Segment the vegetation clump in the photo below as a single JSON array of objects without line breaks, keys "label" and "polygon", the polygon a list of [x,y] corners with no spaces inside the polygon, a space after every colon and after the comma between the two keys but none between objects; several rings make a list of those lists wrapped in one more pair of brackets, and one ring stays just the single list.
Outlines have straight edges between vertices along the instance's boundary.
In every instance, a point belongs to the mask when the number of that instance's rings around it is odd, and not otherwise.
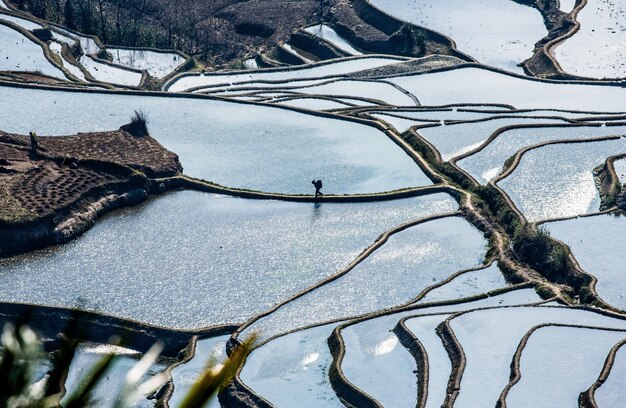
[{"label": "vegetation clump", "polygon": [[494,187],[489,185],[474,187],[474,192],[486,203],[491,213],[495,216],[497,221],[510,236],[516,236],[522,228],[522,223],[519,217],[510,207],[500,192]]},{"label": "vegetation clump", "polygon": [[97,54],[96,56],[100,59],[105,60],[110,62],[112,61],[112,57],[110,53],[105,49],[101,49]]},{"label": "vegetation clump", "polygon": [[551,238],[549,232],[543,227],[526,226],[518,228],[513,238],[513,248],[522,261],[534,269],[541,272],[549,279],[554,282],[561,283],[568,283],[571,267],[569,259],[569,255],[565,247]]},{"label": "vegetation clump", "polygon": [[492,223],[499,225],[510,238],[510,243],[514,260],[536,271],[548,280],[552,282],[569,286],[582,295],[583,300],[590,300],[587,295],[591,294],[587,287],[591,281],[590,277],[578,271],[577,267],[571,259],[569,249],[562,243],[551,238],[549,232],[544,228],[528,224],[523,220],[497,188],[491,185],[479,185],[471,180],[468,176],[453,165],[447,162],[442,162],[428,144],[410,132],[405,132],[402,136],[429,164],[437,173],[442,175],[445,179],[473,195],[476,208]]},{"label": "vegetation clump", "polygon": [[403,24],[398,31],[389,38],[390,43],[395,47],[401,55],[420,55],[424,53],[425,47],[425,37],[423,31],[416,27],[409,24]]},{"label": "vegetation clump", "polygon": [[32,31],[33,35],[38,39],[44,42],[45,42],[49,41],[53,39],[53,35],[50,29],[46,28],[38,28],[33,30]]},{"label": "vegetation clump", "polygon": [[576,273],[576,269],[569,257],[569,251],[565,245],[553,239],[545,228],[524,223],[508,204],[500,192],[492,186],[486,185],[475,189],[476,194],[487,204],[489,210],[511,238],[511,246],[516,256],[520,262],[538,272],[552,282],[565,284],[579,288],[588,283],[582,276]]},{"label": "vegetation clump", "polygon": [[147,126],[148,120],[147,114],[140,110],[136,110],[131,118],[130,123],[122,126],[121,129],[129,133],[134,136],[141,137],[148,136],[149,134]]}]

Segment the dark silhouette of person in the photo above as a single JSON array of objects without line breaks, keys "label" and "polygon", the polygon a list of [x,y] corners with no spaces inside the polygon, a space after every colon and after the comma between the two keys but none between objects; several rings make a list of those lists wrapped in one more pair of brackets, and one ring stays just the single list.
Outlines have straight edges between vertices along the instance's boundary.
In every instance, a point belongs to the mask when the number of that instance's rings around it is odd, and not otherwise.
[{"label": "dark silhouette of person", "polygon": [[35,152],[37,151],[38,145],[38,138],[36,133],[34,132],[30,132],[30,137],[31,149]]},{"label": "dark silhouette of person", "polygon": [[312,183],[314,186],[316,190],[315,193],[315,198],[318,198],[319,195],[323,195],[321,196],[325,195],[320,191],[323,186],[322,180],[313,180]]}]

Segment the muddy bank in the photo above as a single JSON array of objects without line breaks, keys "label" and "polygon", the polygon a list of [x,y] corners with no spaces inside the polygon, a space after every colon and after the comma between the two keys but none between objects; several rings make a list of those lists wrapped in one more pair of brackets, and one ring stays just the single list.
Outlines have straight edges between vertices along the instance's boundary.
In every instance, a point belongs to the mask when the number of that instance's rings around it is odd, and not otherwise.
[{"label": "muddy bank", "polygon": [[541,13],[544,19],[544,23],[548,31],[548,35],[537,42],[532,56],[521,64],[527,74],[535,77],[559,80],[584,80],[586,79],[564,72],[556,59],[554,58],[552,50],[564,41],[571,37],[579,30],[580,24],[577,20],[577,16],[580,11],[586,4],[588,0],[581,0],[577,2],[577,6],[570,13],[566,13],[560,10],[558,1],[553,0],[515,0],[519,3],[528,5],[537,8]]},{"label": "muddy bank", "polygon": [[626,154],[621,154],[607,158],[604,164],[595,168],[593,172],[600,196],[601,200],[600,210],[603,211],[608,210],[617,206],[620,210],[626,210],[626,188],[621,182],[616,172],[614,165],[615,161],[626,158]]},{"label": "muddy bank", "polygon": [[[457,67],[467,62],[454,56],[436,55],[432,55],[426,57],[370,69],[356,72],[346,75],[350,78],[355,79],[386,79],[393,76],[398,76],[423,73],[443,69]],[[396,106],[391,109],[396,111]]]},{"label": "muddy bank", "polygon": [[335,7],[331,8],[330,21],[339,34],[345,37],[348,41],[365,50],[377,53],[381,52],[414,57],[437,54],[442,55],[450,55],[468,61],[473,61],[472,58],[458,51],[453,40],[428,28],[416,26],[399,20],[380,10],[367,0],[354,0],[349,2],[345,0],[337,0]]}]

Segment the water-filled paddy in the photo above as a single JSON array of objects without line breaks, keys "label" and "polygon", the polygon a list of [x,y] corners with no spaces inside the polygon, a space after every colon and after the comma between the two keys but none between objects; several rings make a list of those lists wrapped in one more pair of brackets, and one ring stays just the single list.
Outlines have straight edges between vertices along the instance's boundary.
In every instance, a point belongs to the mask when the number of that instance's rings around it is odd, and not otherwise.
[{"label": "water-filled paddy", "polygon": [[0,71],[41,72],[39,73],[61,79],[66,79],[62,71],[56,67],[49,61],[45,57],[41,46],[32,41],[18,31],[0,23]]},{"label": "water-filled paddy", "polygon": [[589,111],[626,112],[626,89],[613,86],[553,83],[526,79],[494,72],[486,69],[468,67],[447,71],[427,74],[397,77],[388,79],[417,96],[423,105],[438,105],[472,103],[508,104],[520,109],[552,109]]},{"label": "water-filled paddy", "polygon": [[171,82],[168,91],[173,92],[180,92],[196,87],[223,84],[235,84],[240,82],[261,81],[275,81],[312,78],[340,75],[396,63],[401,62],[401,60],[389,58],[375,57],[364,57],[362,58],[310,66],[310,67],[288,70],[277,70],[266,72],[257,72],[253,71],[244,73],[240,73],[236,72],[224,74],[215,74],[184,76],[178,78]]},{"label": "water-filled paddy", "polygon": [[412,120],[395,116],[382,114],[375,114],[370,116],[374,117],[373,118],[381,120],[394,127],[397,131],[401,133],[407,130],[416,125],[425,125],[430,123],[428,122],[422,122],[422,123]]},{"label": "water-filled paddy", "polygon": [[580,29],[572,36],[553,48],[553,52],[563,70],[567,73],[584,77],[603,78],[621,78],[626,76],[625,69],[626,46],[624,34],[626,27],[626,4],[620,0],[589,0],[576,17],[580,25]]},{"label": "water-filled paddy", "polygon": [[550,145],[529,151],[523,156],[517,168],[506,178],[498,182],[530,222],[587,214],[599,211],[600,199],[592,171],[597,166],[601,165],[607,157],[626,151],[626,138],[594,142]]},{"label": "water-filled paddy", "polygon": [[574,9],[576,2],[576,0],[559,0],[560,6],[559,4],[559,9],[564,12],[568,13],[572,11]]},{"label": "water-filled paddy", "polygon": [[104,82],[128,86],[139,86],[143,75],[139,72],[128,70],[102,62],[100,62],[89,56],[85,55],[79,59],[80,64],[90,73],[92,77],[99,81]]},{"label": "water-filled paddy", "polygon": [[255,81],[251,82],[243,82],[232,85],[222,85],[202,87],[193,91],[193,93],[207,93],[213,95],[220,95],[227,96],[230,94],[247,92],[262,91],[264,90],[270,92],[276,88],[282,88],[279,90],[316,85],[323,84],[338,78],[338,77],[326,77],[322,79],[289,79],[273,82],[259,82]]},{"label": "water-filled paddy", "polygon": [[[482,119],[502,114],[503,115],[510,115],[515,114],[509,110],[502,110],[498,113],[471,111],[464,111],[459,108],[446,108],[439,110],[431,109],[391,112],[395,115],[418,121],[442,121],[451,120],[466,121]],[[499,108],[491,107],[488,109],[499,110]]]},{"label": "water-filled paddy", "polygon": [[516,65],[531,57],[535,43],[547,35],[542,16],[537,9],[512,1],[484,0],[468,2],[463,0],[442,0],[438,1],[418,0],[369,0],[373,5],[397,18],[438,32],[452,38],[455,42],[459,50],[471,56],[482,63],[511,71],[522,73],[522,69]]},{"label": "water-filled paddy", "polygon": [[332,356],[328,347],[327,340],[335,325],[327,325],[289,334],[274,340],[256,349],[250,354],[242,371],[240,377],[247,386],[276,406],[281,407],[340,407],[344,406],[337,397],[330,384],[328,376],[328,370],[332,360]]},{"label": "water-filled paddy", "polygon": [[622,184],[626,184],[626,158],[622,158],[624,159],[617,160],[614,162],[614,166],[616,173]]},{"label": "water-filled paddy", "polygon": [[166,76],[172,72],[186,60],[176,53],[168,52],[157,52],[149,50],[137,49],[107,48],[108,53],[110,54],[114,63],[127,67],[140,70],[147,70],[149,74],[155,78],[161,78]]},{"label": "water-filled paddy", "polygon": [[11,15],[5,14],[0,14],[0,21],[6,21],[14,23],[22,27],[27,30],[32,30],[44,28],[39,24],[26,19]]},{"label": "water-filled paddy", "polygon": [[259,69],[259,66],[257,62],[254,58],[250,58],[243,61],[243,65],[245,69],[251,70],[255,69]]},{"label": "water-filled paddy", "polygon": [[607,354],[614,345],[626,337],[626,331],[613,331],[581,328],[548,326],[539,329],[533,333],[523,350],[520,362],[521,380],[511,388],[506,400],[507,406],[518,408],[533,406],[552,407],[577,406],[580,393],[588,388],[597,378],[603,367]]},{"label": "water-filled paddy", "polygon": [[[393,334],[388,332],[403,318],[422,313],[446,313],[480,307],[527,304],[540,300],[533,289],[523,289],[473,302],[403,312],[377,318],[344,329],[341,335],[355,336],[356,343],[347,344],[342,369],[349,380],[366,392],[381,401],[392,401],[391,406],[398,406],[400,401],[416,401],[416,379],[414,358],[404,350],[402,345],[385,337]],[[245,384],[277,406],[291,406],[304,404],[314,406],[341,406],[329,384],[328,373],[332,358],[326,341],[335,327],[345,322],[331,324],[295,332],[275,339],[252,352],[241,373],[241,378]],[[437,341],[444,355],[444,360],[437,360],[437,367],[444,366],[448,357],[437,335],[433,331],[432,336]],[[400,355],[406,358],[402,363],[403,370],[388,363]],[[430,390],[445,388],[445,384],[434,384]],[[381,397],[381,393],[387,395],[387,399]],[[402,386],[410,383],[409,389]]]},{"label": "water-filled paddy", "polygon": [[[361,251],[370,245],[385,231],[408,221],[431,215],[455,211],[458,204],[447,195],[441,194],[409,199],[365,204],[303,204],[284,202],[247,200],[188,191],[183,191],[159,197],[140,207],[121,210],[98,222],[95,227],[80,238],[68,244],[0,262],[0,290],[7,295],[2,300],[61,306],[80,305],[88,309],[160,325],[185,328],[200,327],[221,323],[241,322],[347,266]],[[468,246],[477,246],[481,254],[484,243],[480,239]],[[459,262],[464,252],[450,262]],[[477,262],[472,256],[468,262]]]},{"label": "water-filled paddy", "polygon": [[485,269],[481,269],[464,273],[456,277],[443,285],[429,291],[420,301],[420,303],[425,303],[449,300],[477,295],[498,289],[506,287],[507,283],[499,267],[495,263]]},{"label": "water-filled paddy", "polygon": [[338,102],[334,100],[331,100],[319,98],[300,98],[296,99],[290,99],[275,103],[282,105],[305,109],[314,110],[320,110],[318,111],[337,109],[347,108],[349,106]]},{"label": "water-filled paddy", "polygon": [[[107,354],[116,354],[115,360],[108,369],[102,381],[98,383],[92,395],[92,401],[98,406],[113,406],[119,402],[118,398],[126,380],[126,375],[138,362],[141,355],[130,350],[103,345],[83,345],[78,348],[69,370],[65,384],[66,392],[65,399],[69,398],[75,391],[81,387],[86,377],[97,363]],[[142,382],[162,371],[166,368],[163,364],[157,363],[150,367]],[[136,407],[149,407],[154,406],[154,402],[150,401],[144,396],[137,402]]]},{"label": "water-filled paddy", "polygon": [[51,33],[55,41],[68,44],[68,46],[72,46],[78,41],[78,37],[69,36],[61,33],[64,31],[60,30],[62,31],[51,31]]},{"label": "water-filled paddy", "polygon": [[566,122],[561,120],[545,119],[505,118],[501,119],[445,125],[418,129],[417,132],[432,144],[440,153],[445,162],[455,157],[468,152],[478,147],[483,143],[495,132],[502,127],[519,125],[538,124],[561,124]]},{"label": "water-filled paddy", "polygon": [[320,24],[318,25],[309,27],[305,29],[305,31],[318,37],[328,42],[348,54],[353,55],[362,55],[362,52],[357,50],[344,38],[340,35],[331,27],[325,24]]},{"label": "water-filled paddy", "polygon": [[251,329],[258,329],[265,338],[305,326],[364,314],[410,302],[426,288],[461,270],[479,266],[483,261],[486,250],[486,242],[481,233],[466,221],[458,217],[448,217],[417,225],[395,234],[386,243],[344,276],[281,307],[269,316],[258,321]]},{"label": "water-filled paddy", "polygon": [[416,317],[406,320],[406,326],[415,338],[417,338],[427,354],[429,363],[428,372],[428,382],[427,407],[439,407],[443,405],[447,392],[446,387],[448,379],[452,371],[452,364],[444,346],[436,331],[437,327],[451,315],[448,314],[442,314],[438,315],[429,315]]},{"label": "water-filled paddy", "polygon": [[569,245],[574,255],[582,269],[598,278],[596,290],[601,298],[616,308],[626,310],[626,293],[624,279],[626,267],[626,216],[620,215],[598,215],[600,216],[587,217],[549,223],[545,225],[553,237]]},{"label": "water-filled paddy", "polygon": [[318,117],[283,109],[213,100],[78,93],[0,87],[0,113],[3,117],[2,130],[25,134],[33,130],[42,135],[55,135],[115,129],[128,122],[133,110],[142,109],[148,116],[148,127],[152,136],[170,150],[178,154],[187,175],[206,179],[225,186],[283,193],[313,194],[312,179],[323,179],[325,193],[345,194],[378,192],[432,184],[408,155],[382,132],[370,126],[336,119]]},{"label": "water-filled paddy", "polygon": [[387,83],[347,80],[340,80],[331,83],[309,87],[290,89],[290,91],[315,95],[342,96],[366,98],[381,101],[388,104],[398,106],[415,106],[415,102],[410,97],[393,86]]},{"label": "water-filled paddy", "polygon": [[598,406],[603,407],[619,406],[623,402],[626,397],[626,391],[623,386],[623,379],[626,378],[626,347],[622,346],[616,354],[615,359],[608,379],[595,391],[595,399]]},{"label": "water-filled paddy", "polygon": [[[382,326],[375,320],[369,321],[348,327],[341,332],[346,350],[341,366],[345,376],[354,385],[374,398],[384,406],[415,406],[417,397],[417,378],[415,374],[416,366],[415,360],[409,352],[400,342],[396,334],[391,331],[396,324],[389,322],[388,326]],[[384,380],[385,377],[394,379],[388,382]]]},{"label": "water-filled paddy", "polygon": [[510,119],[509,116],[518,117],[522,116],[535,118],[554,117],[559,118],[578,119],[583,118],[590,121],[594,120],[595,113],[591,112],[586,113],[552,110],[525,110],[515,111],[496,109],[494,106],[493,111],[478,111],[474,108],[470,111],[460,110],[456,108],[436,110],[402,111],[390,112],[392,114],[385,114],[382,110],[381,112],[372,114],[372,116],[383,119],[401,131],[407,130],[414,125],[423,125],[429,122],[439,123],[442,121],[472,121],[490,119]]},{"label": "water-filled paddy", "polygon": [[[174,391],[168,402],[170,406],[175,407],[180,406],[191,387],[198,379],[203,372],[207,369],[207,364],[211,364],[215,366],[226,359],[226,343],[230,336],[226,335],[212,338],[203,339],[196,342],[195,353],[191,360],[172,369],[171,373],[174,386]],[[220,407],[217,396],[213,396],[205,408],[216,408]]]},{"label": "water-filled paddy", "polygon": [[459,407],[479,407],[495,405],[501,392],[508,382],[512,358],[522,337],[534,326],[549,323],[585,325],[595,327],[626,328],[626,321],[583,310],[577,310],[558,307],[520,307],[476,311],[461,315],[450,320],[450,325],[457,339],[463,348],[466,359],[466,363],[461,382],[461,391],[455,403]]},{"label": "water-filled paddy", "polygon": [[61,42],[53,41],[49,45],[50,50],[53,52],[61,59],[63,67],[78,79],[82,81],[87,81],[84,74],[79,67],[69,62],[62,54],[62,46]]},{"label": "water-filled paddy", "polygon": [[300,51],[293,47],[288,43],[284,43],[281,47],[295,55],[301,59],[306,63],[314,63],[314,61],[310,59],[303,55]]},{"label": "water-filled paddy", "polygon": [[96,54],[100,51],[100,47],[98,45],[92,37],[62,29],[56,26],[55,26],[53,30],[63,35],[59,36],[54,32],[55,37],[66,42],[71,45],[73,44],[74,40],[79,41],[82,50],[85,55],[92,55]]},{"label": "water-filled paddy", "polygon": [[[375,398],[385,406],[415,406],[417,401],[417,379],[415,358],[406,350],[392,330],[400,320],[422,314],[435,316],[426,316],[407,320],[407,326],[414,336],[418,338],[428,353],[429,362],[428,406],[440,407],[445,395],[445,386],[451,371],[451,363],[440,339],[435,331],[436,326],[446,319],[448,313],[483,307],[528,304],[540,300],[532,290],[518,290],[480,300],[452,305],[431,307],[387,315],[349,326],[342,330],[341,334],[345,342],[346,352],[341,367],[348,380],[362,390]],[[470,292],[458,298],[471,296]],[[393,378],[393,383],[387,380]]]},{"label": "water-filled paddy", "polygon": [[[502,171],[505,161],[519,150],[526,147],[549,141],[564,140],[582,140],[605,136],[626,134],[626,126],[594,127],[578,126],[574,127],[556,127],[512,129],[500,134],[495,140],[479,152],[457,162],[458,165],[482,183],[486,183],[497,176]],[[563,145],[564,150],[568,148]]]}]

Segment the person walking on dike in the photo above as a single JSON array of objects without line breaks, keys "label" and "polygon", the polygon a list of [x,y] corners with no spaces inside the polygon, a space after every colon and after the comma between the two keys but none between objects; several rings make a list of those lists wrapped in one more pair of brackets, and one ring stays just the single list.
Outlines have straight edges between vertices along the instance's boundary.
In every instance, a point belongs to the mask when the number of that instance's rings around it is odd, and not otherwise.
[{"label": "person walking on dike", "polygon": [[29,132],[30,138],[31,150],[36,153],[37,152],[38,144],[38,137],[36,133],[31,131],[30,134]]},{"label": "person walking on dike", "polygon": [[317,199],[319,195],[323,196],[324,194],[320,191],[323,186],[322,181],[323,180],[313,180],[312,183],[314,186],[316,190],[315,193],[315,198]]}]

